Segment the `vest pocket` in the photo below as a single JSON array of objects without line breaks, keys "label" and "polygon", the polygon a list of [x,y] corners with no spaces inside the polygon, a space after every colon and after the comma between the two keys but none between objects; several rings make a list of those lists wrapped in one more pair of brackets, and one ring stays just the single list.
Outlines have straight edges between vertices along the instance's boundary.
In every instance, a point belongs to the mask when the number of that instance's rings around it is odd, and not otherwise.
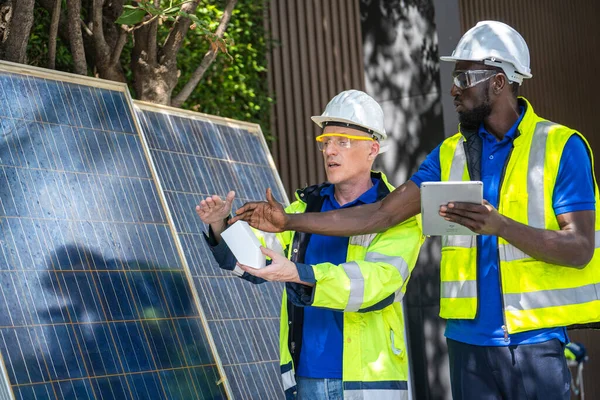
[{"label": "vest pocket", "polygon": [[[398,339],[395,338],[396,336],[393,330],[391,329],[390,328],[391,348],[392,352],[396,355],[402,357],[400,358],[404,358],[405,348],[406,347],[398,344],[397,346]],[[400,339],[400,343],[404,345],[404,340]]]},{"label": "vest pocket", "polygon": [[388,339],[387,337],[387,342],[392,353],[402,359],[406,358],[406,346],[404,338],[403,324],[400,322],[400,318],[402,318],[402,314],[396,313],[393,307],[384,308],[384,318]]}]

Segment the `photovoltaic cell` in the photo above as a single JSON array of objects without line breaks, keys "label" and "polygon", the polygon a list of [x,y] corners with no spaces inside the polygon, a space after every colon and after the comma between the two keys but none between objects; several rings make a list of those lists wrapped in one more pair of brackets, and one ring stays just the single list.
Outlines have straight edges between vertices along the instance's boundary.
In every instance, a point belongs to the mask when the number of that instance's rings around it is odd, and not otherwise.
[{"label": "photovoltaic cell", "polygon": [[[0,396],[21,399],[220,399],[226,396],[211,337],[207,334],[197,295],[175,236],[142,139],[137,128],[125,86],[62,74],[48,74],[40,70],[2,63],[0,69],[0,352],[5,369],[0,374]],[[214,296],[202,301],[215,301]]]},{"label": "photovoltaic cell", "polygon": [[214,194],[224,197],[231,189],[236,192],[235,209],[247,201],[264,199],[266,188],[271,187],[277,200],[285,201],[286,196],[258,126],[139,102],[134,102],[167,202],[184,249],[184,253],[192,273],[211,332],[228,381],[235,399],[275,399],[283,397],[279,364],[279,320],[283,285],[272,282],[254,285],[220,269],[213,259],[202,235],[205,228],[195,212],[195,207],[201,199]]}]

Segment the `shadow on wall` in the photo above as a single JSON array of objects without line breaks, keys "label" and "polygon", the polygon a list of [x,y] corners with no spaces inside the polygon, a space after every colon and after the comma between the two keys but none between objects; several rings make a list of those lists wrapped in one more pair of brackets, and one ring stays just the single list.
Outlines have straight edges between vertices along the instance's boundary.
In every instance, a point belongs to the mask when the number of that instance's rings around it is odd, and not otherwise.
[{"label": "shadow on wall", "polygon": [[[382,0],[361,0],[361,24],[362,28],[366,91],[381,103],[384,111],[388,136],[387,152],[378,159],[377,167],[383,170],[395,185],[405,182],[425,158],[444,138],[444,132],[440,91],[438,43],[434,15],[433,0],[404,0],[395,2]],[[409,284],[406,297],[412,375],[414,386],[414,398],[420,400],[450,398],[447,350],[443,334],[445,323],[439,316],[439,273],[440,241],[429,239],[422,248],[419,261]]]},{"label": "shadow on wall", "polygon": [[395,2],[361,0],[361,12],[366,91],[382,104],[386,120],[386,129],[390,139],[387,153],[381,159],[381,166],[391,175],[391,179],[397,184],[404,182],[426,156],[444,138],[439,83],[439,69],[437,36],[434,23],[434,9],[431,1],[408,0]]}]

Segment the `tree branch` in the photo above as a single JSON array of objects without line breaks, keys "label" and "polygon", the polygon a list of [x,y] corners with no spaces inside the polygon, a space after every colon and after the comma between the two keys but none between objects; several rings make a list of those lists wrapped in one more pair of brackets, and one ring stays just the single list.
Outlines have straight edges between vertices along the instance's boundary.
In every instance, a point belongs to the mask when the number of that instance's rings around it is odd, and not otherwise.
[{"label": "tree branch", "polygon": [[[205,54],[200,64],[192,74],[190,78],[179,93],[173,99],[171,104],[175,107],[179,107],[186,101],[198,84],[209,67],[215,59],[219,50],[218,46],[212,46]],[[217,40],[222,39],[236,4],[238,0],[229,0],[225,8],[223,15],[215,33]]]},{"label": "tree branch", "polygon": [[87,75],[87,64],[83,40],[82,36],[81,25],[84,22],[80,19],[81,11],[81,0],[67,0],[68,29],[69,33],[69,42],[74,64],[74,72],[81,75]]},{"label": "tree branch", "polygon": [[[157,56],[158,52],[157,44],[158,26],[158,18],[151,18],[152,22],[148,22],[147,48],[147,61],[153,64],[158,62]],[[159,8],[160,4],[160,0],[154,0],[154,6]]]},{"label": "tree branch", "polygon": [[104,0],[93,0],[92,11],[92,25],[93,38],[96,49],[96,57],[101,56],[107,56],[109,53],[109,49],[104,36],[103,25],[103,6]]},{"label": "tree branch", "polygon": [[83,28],[88,36],[93,36],[93,33],[83,20],[80,20],[81,29],[82,28]]},{"label": "tree branch", "polygon": [[48,69],[55,69],[56,53],[57,40],[59,23],[60,19],[61,9],[61,0],[55,0],[53,9],[49,35],[48,52]]},{"label": "tree branch", "polygon": [[[161,50],[161,56],[159,62],[164,65],[171,64],[175,64],[176,56],[181,46],[191,24],[191,20],[189,18],[178,16]],[[200,0],[193,0],[181,6],[181,11],[190,14],[195,13],[195,11],[198,6]]]},{"label": "tree branch", "polygon": [[6,41],[1,45],[0,52],[3,59],[19,63],[26,63],[26,49],[33,23],[34,0],[14,0],[12,3],[12,14],[10,22],[8,24],[8,35]]},{"label": "tree branch", "polygon": [[119,63],[121,54],[125,45],[127,41],[128,33],[124,26],[121,26],[121,28],[119,36],[111,57],[110,61],[111,65],[116,65]]}]

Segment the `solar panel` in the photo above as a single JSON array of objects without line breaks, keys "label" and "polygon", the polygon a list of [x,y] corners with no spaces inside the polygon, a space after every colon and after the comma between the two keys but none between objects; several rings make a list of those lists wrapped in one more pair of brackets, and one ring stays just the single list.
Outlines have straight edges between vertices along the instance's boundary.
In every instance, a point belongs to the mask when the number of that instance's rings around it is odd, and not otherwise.
[{"label": "solar panel", "polygon": [[[21,399],[154,399],[226,398],[227,390],[203,313],[166,205],[179,197],[166,200],[159,188],[144,140],[137,129],[126,85],[54,73],[8,63],[0,63],[0,353],[3,363],[0,373],[0,396]],[[228,305],[223,309],[209,307],[211,321],[229,311]],[[218,296],[201,295],[203,303],[223,301]],[[194,262],[196,282],[203,284],[198,264]],[[206,286],[216,291],[220,288],[207,282]],[[185,251],[189,253],[190,242],[185,240]]]},{"label": "solar panel", "polygon": [[267,187],[273,188],[275,197],[283,201],[287,198],[278,176],[259,127],[255,125],[135,101],[136,108],[170,210],[198,291],[217,350],[235,399],[274,399],[283,397],[279,365],[279,329],[280,303],[283,286],[273,282],[257,285],[246,282],[219,268],[214,261],[202,235],[205,228],[195,213],[195,206],[203,198],[214,193],[224,197],[230,189],[236,192],[235,208],[250,200],[263,199]]}]

